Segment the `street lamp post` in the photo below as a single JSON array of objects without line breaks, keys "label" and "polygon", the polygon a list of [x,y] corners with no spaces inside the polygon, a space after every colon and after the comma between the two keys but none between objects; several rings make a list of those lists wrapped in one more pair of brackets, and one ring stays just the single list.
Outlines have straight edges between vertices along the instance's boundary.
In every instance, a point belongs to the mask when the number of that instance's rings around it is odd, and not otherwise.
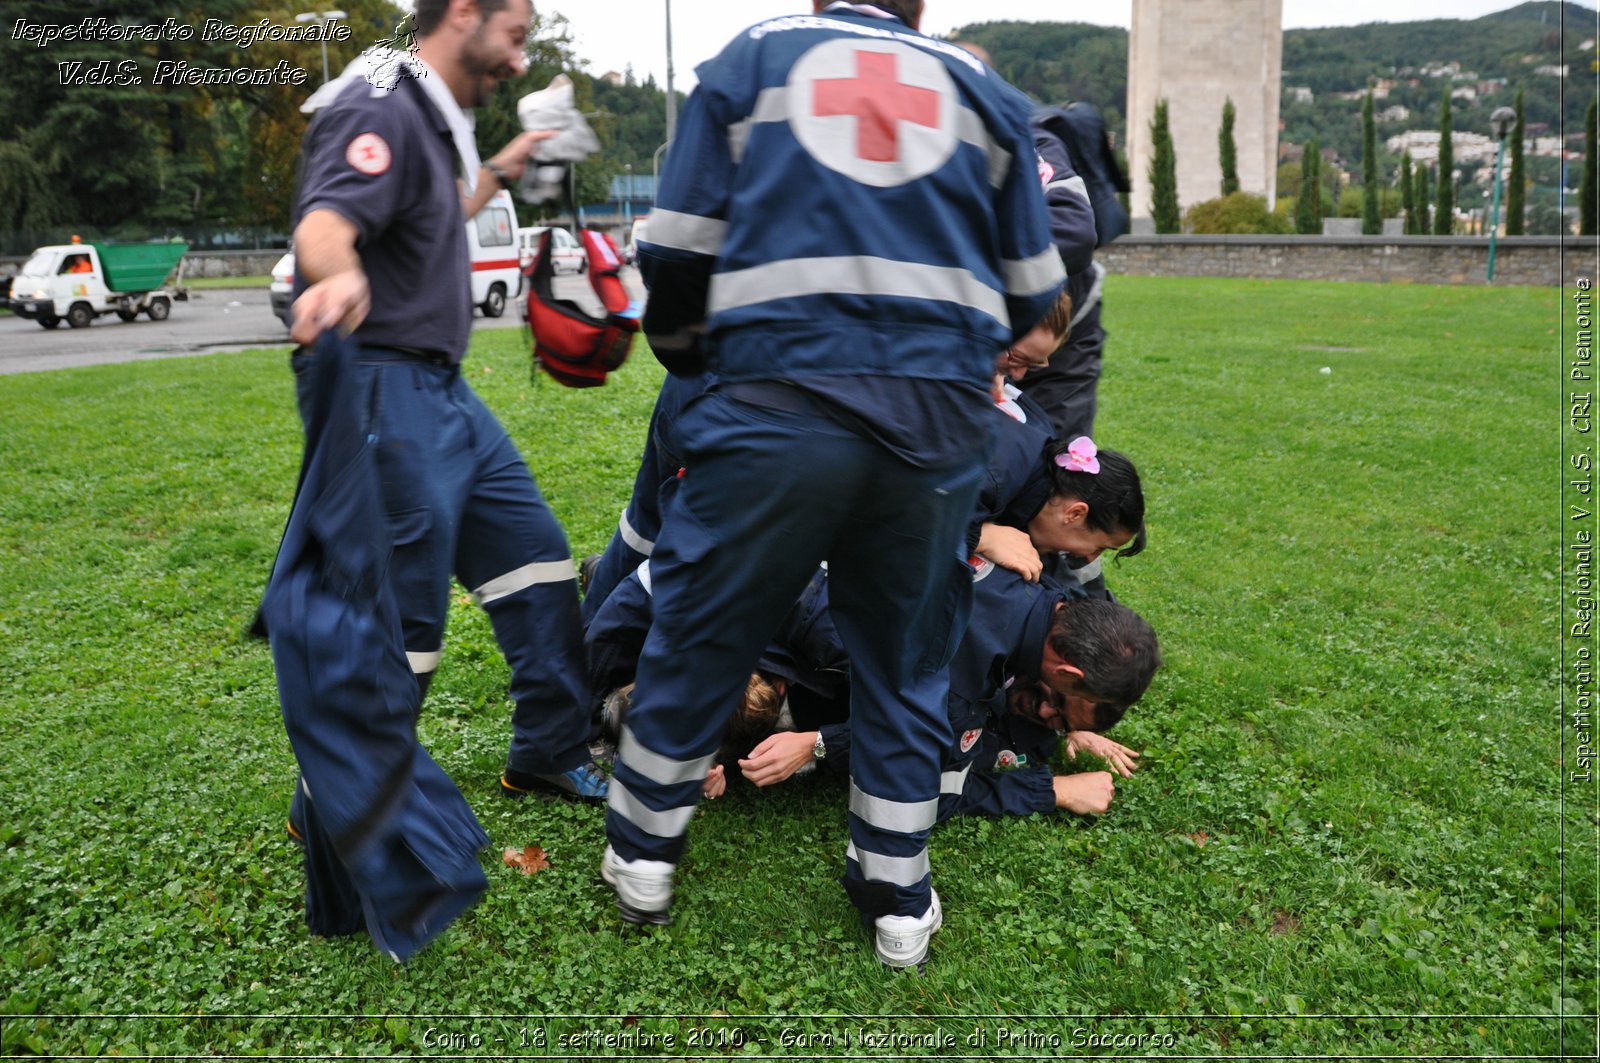
[{"label": "street lamp post", "polygon": [[[322,25],[335,20],[343,20],[347,18],[346,12],[339,10],[332,10],[319,12],[303,12],[296,15],[295,20],[301,23],[311,23]],[[321,47],[323,71],[323,83],[326,84],[330,79],[327,49],[326,33],[324,33],[321,43]]]},{"label": "street lamp post", "polygon": [[671,19],[671,0],[665,0],[667,65],[666,70],[666,139],[669,143],[674,139],[676,122],[676,106],[674,86],[674,73]]},{"label": "street lamp post", "polygon": [[1512,108],[1503,106],[1493,111],[1490,117],[1491,130],[1497,141],[1488,253],[1487,280],[1492,282],[1494,275],[1499,210],[1501,191],[1501,172],[1507,137],[1516,121],[1516,113]]}]

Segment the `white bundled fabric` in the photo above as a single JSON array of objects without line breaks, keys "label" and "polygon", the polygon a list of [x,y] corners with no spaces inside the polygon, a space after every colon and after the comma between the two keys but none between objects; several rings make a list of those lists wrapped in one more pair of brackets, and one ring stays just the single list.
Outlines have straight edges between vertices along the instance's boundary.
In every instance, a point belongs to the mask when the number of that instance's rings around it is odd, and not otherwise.
[{"label": "white bundled fabric", "polygon": [[525,201],[535,203],[558,198],[570,166],[599,150],[601,144],[576,104],[573,82],[564,74],[559,74],[544,89],[522,97],[517,104],[518,118],[524,130],[554,130],[559,135],[538,144],[524,175],[521,192]]}]

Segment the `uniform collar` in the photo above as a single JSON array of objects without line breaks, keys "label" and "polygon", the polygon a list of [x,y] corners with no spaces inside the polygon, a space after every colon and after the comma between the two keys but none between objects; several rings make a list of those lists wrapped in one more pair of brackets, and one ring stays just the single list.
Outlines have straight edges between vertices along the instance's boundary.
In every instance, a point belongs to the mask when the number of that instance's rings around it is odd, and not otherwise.
[{"label": "uniform collar", "polygon": [[846,0],[839,0],[823,9],[823,14],[847,12],[870,17],[903,21],[897,15],[871,4],[863,3],[851,3]]},{"label": "uniform collar", "polygon": [[413,54],[408,54],[401,61],[418,75],[413,79],[421,87],[450,133],[462,165],[462,173],[467,195],[472,195],[481,166],[474,135],[475,119],[473,114],[462,109],[439,74],[425,61]]}]

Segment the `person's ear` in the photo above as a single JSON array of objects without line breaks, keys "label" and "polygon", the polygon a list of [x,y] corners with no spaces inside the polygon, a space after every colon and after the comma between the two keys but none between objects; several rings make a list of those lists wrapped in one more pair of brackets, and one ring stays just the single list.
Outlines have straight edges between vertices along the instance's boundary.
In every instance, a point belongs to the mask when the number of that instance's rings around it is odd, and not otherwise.
[{"label": "person's ear", "polygon": [[1083,522],[1086,518],[1089,511],[1089,504],[1077,499],[1073,499],[1064,506],[1061,512],[1062,523],[1069,526]]}]

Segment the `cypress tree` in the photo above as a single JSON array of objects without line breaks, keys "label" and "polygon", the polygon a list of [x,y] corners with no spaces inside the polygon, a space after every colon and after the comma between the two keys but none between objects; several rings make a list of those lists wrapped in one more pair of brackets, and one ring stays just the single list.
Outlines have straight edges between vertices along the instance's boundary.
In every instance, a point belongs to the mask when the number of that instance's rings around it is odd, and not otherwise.
[{"label": "cypress tree", "polygon": [[1234,132],[1236,110],[1230,98],[1226,98],[1222,115],[1222,124],[1219,134],[1219,153],[1222,175],[1221,194],[1225,197],[1239,190],[1240,185],[1237,168],[1237,153]]},{"label": "cypress tree", "polygon": [[1378,235],[1382,232],[1381,210],[1379,202],[1377,144],[1373,94],[1370,88],[1364,103],[1362,116],[1363,144],[1362,178],[1363,182],[1363,210],[1362,233],[1368,235]]},{"label": "cypress tree", "polygon": [[1452,112],[1450,89],[1446,86],[1441,107],[1437,205],[1433,218],[1433,234],[1447,236],[1453,234],[1454,194],[1452,127]]},{"label": "cypress tree", "polygon": [[1163,99],[1157,102],[1151,126],[1153,152],[1148,174],[1152,189],[1152,212],[1156,233],[1175,233],[1180,230],[1181,216],[1178,198],[1174,148],[1170,132],[1167,100]]},{"label": "cypress tree", "polygon": [[1524,90],[1519,86],[1514,103],[1516,118],[1510,145],[1510,166],[1505,202],[1505,232],[1507,236],[1519,236],[1525,233],[1525,187],[1526,183],[1523,145],[1525,134],[1524,105]]},{"label": "cypress tree", "polygon": [[[1580,191],[1580,234],[1588,236],[1597,235],[1597,169],[1597,102],[1592,100],[1587,111],[1585,125],[1585,159]],[[1561,224],[1565,232],[1565,218]]]},{"label": "cypress tree", "polygon": [[1428,235],[1430,231],[1430,206],[1429,171],[1426,164],[1419,164],[1415,171],[1415,181],[1414,198],[1417,210],[1417,235]]},{"label": "cypress tree", "polygon": [[1403,232],[1406,236],[1416,234],[1416,217],[1411,160],[1408,150],[1402,154],[1399,182],[1402,196],[1402,208],[1404,213]]},{"label": "cypress tree", "polygon": [[1321,196],[1320,151],[1318,139],[1314,137],[1306,145],[1303,152],[1301,184],[1295,210],[1296,233],[1312,236],[1321,232]]}]

